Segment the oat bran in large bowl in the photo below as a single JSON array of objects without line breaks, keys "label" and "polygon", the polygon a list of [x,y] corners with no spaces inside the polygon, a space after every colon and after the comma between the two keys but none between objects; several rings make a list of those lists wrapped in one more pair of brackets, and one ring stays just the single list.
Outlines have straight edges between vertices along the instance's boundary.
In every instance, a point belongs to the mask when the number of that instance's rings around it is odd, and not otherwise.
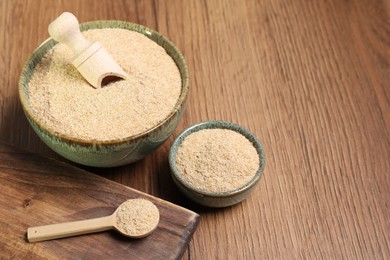
[{"label": "oat bran in large bowl", "polygon": [[161,145],[174,131],[183,112],[187,99],[189,87],[188,71],[184,58],[173,44],[158,33],[141,25],[119,21],[94,21],[80,25],[80,30],[87,39],[100,42],[129,76],[126,80],[115,81],[100,89],[96,89],[89,85],[71,64],[72,52],[64,45],[49,38],[36,49],[26,63],[22,71],[19,83],[19,95],[26,117],[36,133],[50,148],[69,160],[85,165],[99,167],[108,167],[124,165],[141,159]]}]

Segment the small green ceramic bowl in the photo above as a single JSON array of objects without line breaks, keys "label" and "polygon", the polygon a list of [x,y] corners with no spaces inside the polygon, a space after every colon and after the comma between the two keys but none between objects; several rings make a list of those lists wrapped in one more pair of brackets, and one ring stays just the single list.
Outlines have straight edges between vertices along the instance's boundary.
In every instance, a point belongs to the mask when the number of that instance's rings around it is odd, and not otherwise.
[{"label": "small green ceramic bowl", "polygon": [[[254,189],[260,178],[265,165],[265,154],[260,143],[254,135],[247,130],[236,124],[223,121],[209,121],[196,124],[186,129],[176,138],[171,147],[169,155],[169,161],[171,172],[171,176],[181,192],[190,199],[199,204],[210,207],[227,207],[238,203],[247,198]],[[200,189],[192,185],[182,177],[176,166],[176,154],[178,149],[185,138],[193,133],[204,129],[227,129],[235,131],[246,137],[254,146],[259,156],[259,167],[253,178],[243,186],[235,190],[227,192],[212,192]]]},{"label": "small green ceramic bowl", "polygon": [[176,127],[185,107],[189,89],[189,77],[186,63],[182,55],[172,43],[157,32],[141,25],[120,21],[96,21],[80,24],[80,30],[83,31],[90,29],[111,28],[120,28],[135,31],[143,34],[164,48],[172,58],[176,64],[180,72],[182,83],[182,89],[178,100],[174,108],[171,112],[162,122],[145,132],[116,141],[98,142],[93,142],[77,139],[51,132],[48,128],[39,121],[30,108],[30,104],[28,95],[29,91],[29,83],[35,68],[42,58],[56,43],[53,39],[49,38],[38,47],[27,61],[22,71],[19,82],[19,95],[24,112],[29,122],[36,133],[49,147],[59,154],[68,159],[77,163],[89,166],[100,167],[110,167],[123,165],[131,163],[141,159],[154,150],[159,146],[172,134]]}]

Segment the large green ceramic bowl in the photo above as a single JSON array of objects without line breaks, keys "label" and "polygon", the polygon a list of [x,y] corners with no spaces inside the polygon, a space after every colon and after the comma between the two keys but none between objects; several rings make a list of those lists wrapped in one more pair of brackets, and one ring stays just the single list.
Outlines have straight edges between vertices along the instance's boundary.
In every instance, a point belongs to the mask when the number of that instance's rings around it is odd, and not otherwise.
[{"label": "large green ceramic bowl", "polygon": [[[176,138],[171,147],[169,155],[169,163],[173,180],[183,194],[193,201],[202,205],[210,207],[227,207],[238,203],[247,198],[254,189],[256,185],[259,181],[265,165],[265,154],[261,145],[257,138],[247,130],[236,124],[224,121],[206,121],[193,125],[185,130]],[[259,159],[259,164],[258,169],[251,180],[243,186],[233,191],[221,192],[212,192],[195,187],[183,178],[176,166],[176,154],[178,149],[185,138],[195,132],[203,130],[204,129],[226,129],[234,131],[243,135],[250,141],[258,153]]]},{"label": "large green ceramic bowl", "polygon": [[109,28],[120,28],[135,31],[143,34],[164,48],[172,58],[176,64],[180,72],[182,83],[181,93],[175,107],[165,119],[157,125],[143,133],[128,137],[119,141],[95,142],[91,142],[77,139],[51,132],[48,128],[39,121],[30,108],[29,95],[29,82],[36,66],[42,58],[56,43],[53,39],[49,38],[38,47],[27,61],[22,71],[19,82],[19,96],[26,116],[29,122],[36,133],[49,147],[59,154],[68,159],[77,163],[89,166],[100,167],[110,167],[123,165],[131,163],[141,159],[154,150],[166,140],[174,131],[183,112],[187,99],[189,88],[189,77],[186,63],[182,55],[173,44],[157,32],[140,25],[127,22],[117,21],[95,21],[86,23],[80,24],[80,30],[83,31],[90,29]]}]

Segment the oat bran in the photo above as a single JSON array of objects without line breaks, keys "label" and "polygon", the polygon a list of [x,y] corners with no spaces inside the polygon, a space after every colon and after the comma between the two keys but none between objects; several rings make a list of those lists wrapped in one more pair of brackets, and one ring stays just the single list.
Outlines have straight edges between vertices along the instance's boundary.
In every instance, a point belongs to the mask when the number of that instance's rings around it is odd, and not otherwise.
[{"label": "oat bran", "polygon": [[259,156],[256,149],[246,137],[232,130],[224,129],[203,129],[187,136],[183,141],[179,147],[176,154],[176,164],[178,172],[187,182],[200,189],[211,192],[226,192],[235,190],[242,187],[254,177],[259,167]]},{"label": "oat bran", "polygon": [[68,137],[89,141],[106,141],[122,139],[141,133],[153,127],[166,118],[173,109],[179,97],[181,90],[181,80],[180,73],[175,63],[161,46],[140,33],[124,29],[106,28],[108,29],[92,29],[82,33],[88,40],[100,42],[129,76],[128,79],[114,82],[100,89],[95,89],[86,82],[75,68],[71,65],[72,53],[64,44],[59,43],[46,54],[36,67],[29,83],[29,101],[33,112],[41,123],[50,130]]},{"label": "oat bran", "polygon": [[120,205],[116,212],[116,224],[119,230],[130,236],[142,236],[151,232],[158,224],[160,216],[158,208],[151,202],[145,199],[132,199],[127,201]]}]

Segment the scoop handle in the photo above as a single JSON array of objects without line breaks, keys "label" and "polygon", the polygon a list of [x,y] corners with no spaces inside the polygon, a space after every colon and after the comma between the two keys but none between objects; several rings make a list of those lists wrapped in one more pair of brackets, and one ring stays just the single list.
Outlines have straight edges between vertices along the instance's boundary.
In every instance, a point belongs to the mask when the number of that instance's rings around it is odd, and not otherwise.
[{"label": "scoop handle", "polygon": [[47,225],[28,228],[27,233],[27,238],[29,242],[35,242],[55,239],[60,238],[85,234],[99,232],[109,230],[113,228],[113,215],[110,216],[85,220],[64,223]]},{"label": "scoop handle", "polygon": [[48,30],[51,37],[55,40],[62,43],[66,44],[73,52],[75,56],[79,55],[93,43],[84,38],[80,31],[79,27],[79,23],[77,19],[73,14],[68,12],[64,12],[59,16],[51,23],[49,25]]}]

